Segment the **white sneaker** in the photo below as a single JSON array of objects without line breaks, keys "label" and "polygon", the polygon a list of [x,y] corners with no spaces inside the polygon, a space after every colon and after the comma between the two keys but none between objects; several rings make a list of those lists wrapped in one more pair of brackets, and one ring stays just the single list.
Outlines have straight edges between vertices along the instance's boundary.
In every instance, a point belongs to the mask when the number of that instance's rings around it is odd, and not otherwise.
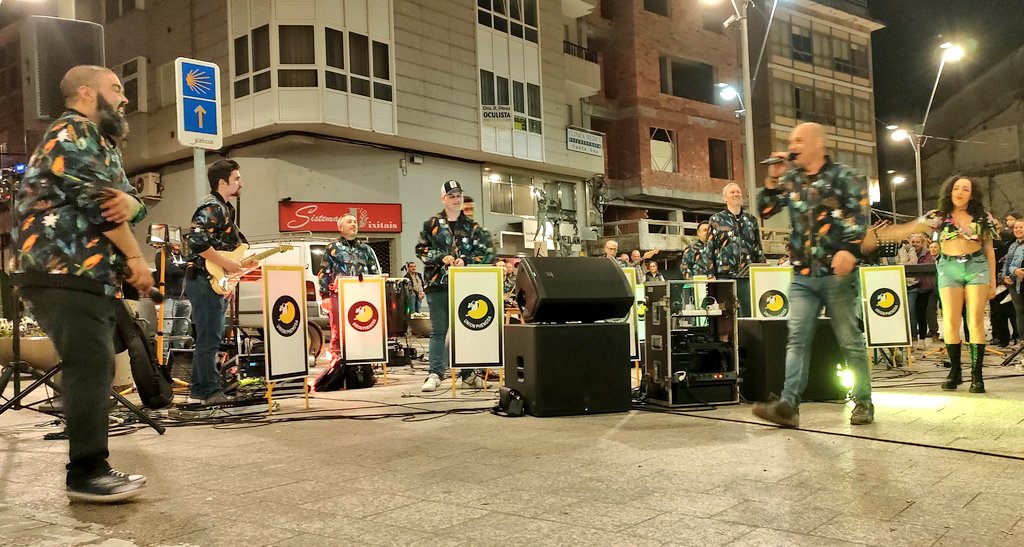
[{"label": "white sneaker", "polygon": [[436,374],[430,373],[427,378],[423,384],[421,390],[423,392],[432,392],[436,390],[440,387],[441,383],[441,378]]},{"label": "white sneaker", "polygon": [[463,378],[460,384],[460,389],[484,389],[484,381],[478,374],[474,373],[470,377]]}]

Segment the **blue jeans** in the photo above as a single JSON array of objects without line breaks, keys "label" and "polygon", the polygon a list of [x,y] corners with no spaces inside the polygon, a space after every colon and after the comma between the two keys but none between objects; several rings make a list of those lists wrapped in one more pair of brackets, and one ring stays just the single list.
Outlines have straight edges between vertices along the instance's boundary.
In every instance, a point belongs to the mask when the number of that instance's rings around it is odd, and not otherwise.
[{"label": "blue jeans", "polygon": [[163,345],[164,360],[166,364],[170,348],[185,348],[182,338],[190,335],[190,319],[192,308],[190,300],[181,298],[165,298],[163,304],[164,314],[163,333],[165,337]]},{"label": "blue jeans", "polygon": [[856,315],[859,292],[856,272],[843,276],[830,276],[818,277],[794,276],[789,295],[791,308],[789,313],[785,379],[782,398],[794,406],[798,406],[808,382],[810,359],[810,350],[817,326],[817,318],[824,305],[848,368],[854,373],[853,400],[867,402],[871,401],[871,379],[864,337]]},{"label": "blue jeans", "polygon": [[195,349],[193,356],[190,386],[190,396],[199,399],[206,399],[221,389],[221,383],[217,365],[217,357],[225,327],[225,317],[227,302],[225,298],[213,291],[208,278],[203,275],[186,281],[185,291],[192,305],[192,318],[196,332]]},{"label": "blue jeans", "polygon": [[909,319],[911,327],[909,339],[913,342],[916,338],[915,333],[916,326],[918,321],[917,316],[917,304],[916,304],[919,294],[917,286],[907,288],[907,304],[909,312]]},{"label": "blue jeans", "polygon": [[[445,373],[449,366],[448,357],[448,349],[446,343],[446,338],[449,326],[449,311],[448,292],[446,287],[444,291],[427,291],[426,295],[432,330],[428,347],[429,367],[429,373],[436,374],[440,379],[445,379]],[[462,371],[461,377],[466,378],[472,375],[473,371],[468,369]]]}]

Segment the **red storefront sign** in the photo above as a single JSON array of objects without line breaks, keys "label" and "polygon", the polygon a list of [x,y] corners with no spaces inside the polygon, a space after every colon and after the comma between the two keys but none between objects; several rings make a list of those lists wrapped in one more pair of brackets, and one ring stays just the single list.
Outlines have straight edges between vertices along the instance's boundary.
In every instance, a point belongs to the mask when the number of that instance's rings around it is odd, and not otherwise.
[{"label": "red storefront sign", "polygon": [[337,220],[348,213],[357,217],[360,232],[383,233],[401,233],[402,229],[401,204],[337,203],[309,202],[298,202],[290,201],[279,203],[279,230],[283,232],[300,231],[323,232],[338,232]]}]

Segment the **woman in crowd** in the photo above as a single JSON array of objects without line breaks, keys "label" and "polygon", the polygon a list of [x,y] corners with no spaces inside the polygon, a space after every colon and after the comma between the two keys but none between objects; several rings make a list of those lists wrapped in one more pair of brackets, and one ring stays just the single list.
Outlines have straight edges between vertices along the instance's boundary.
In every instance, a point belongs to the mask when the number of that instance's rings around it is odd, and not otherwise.
[{"label": "woman in crowd", "polygon": [[969,392],[985,393],[982,370],[985,347],[984,317],[986,304],[994,295],[996,287],[996,265],[992,241],[998,237],[997,224],[991,214],[984,210],[981,190],[970,178],[955,175],[944,181],[937,208],[911,223],[873,229],[870,238],[879,241],[900,241],[914,233],[938,233],[941,254],[937,262],[937,277],[943,316],[944,339],[951,365],[949,375],[942,384],[943,390],[954,390],[962,382],[961,361],[961,337],[962,311],[966,305],[971,366],[971,382]]}]

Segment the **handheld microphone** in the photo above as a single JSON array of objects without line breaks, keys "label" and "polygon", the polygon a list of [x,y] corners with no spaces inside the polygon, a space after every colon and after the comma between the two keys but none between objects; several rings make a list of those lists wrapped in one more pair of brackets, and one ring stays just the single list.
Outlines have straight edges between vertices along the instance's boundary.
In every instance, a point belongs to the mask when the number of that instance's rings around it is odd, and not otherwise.
[{"label": "handheld microphone", "polygon": [[760,161],[761,164],[768,165],[772,165],[780,163],[787,161],[792,162],[797,158],[798,154],[794,152],[790,152],[786,158],[776,157],[771,157],[767,159]]},{"label": "handheld microphone", "polygon": [[154,287],[155,288],[150,288],[148,296],[155,304],[160,304],[164,301],[164,296],[158,289]]}]

